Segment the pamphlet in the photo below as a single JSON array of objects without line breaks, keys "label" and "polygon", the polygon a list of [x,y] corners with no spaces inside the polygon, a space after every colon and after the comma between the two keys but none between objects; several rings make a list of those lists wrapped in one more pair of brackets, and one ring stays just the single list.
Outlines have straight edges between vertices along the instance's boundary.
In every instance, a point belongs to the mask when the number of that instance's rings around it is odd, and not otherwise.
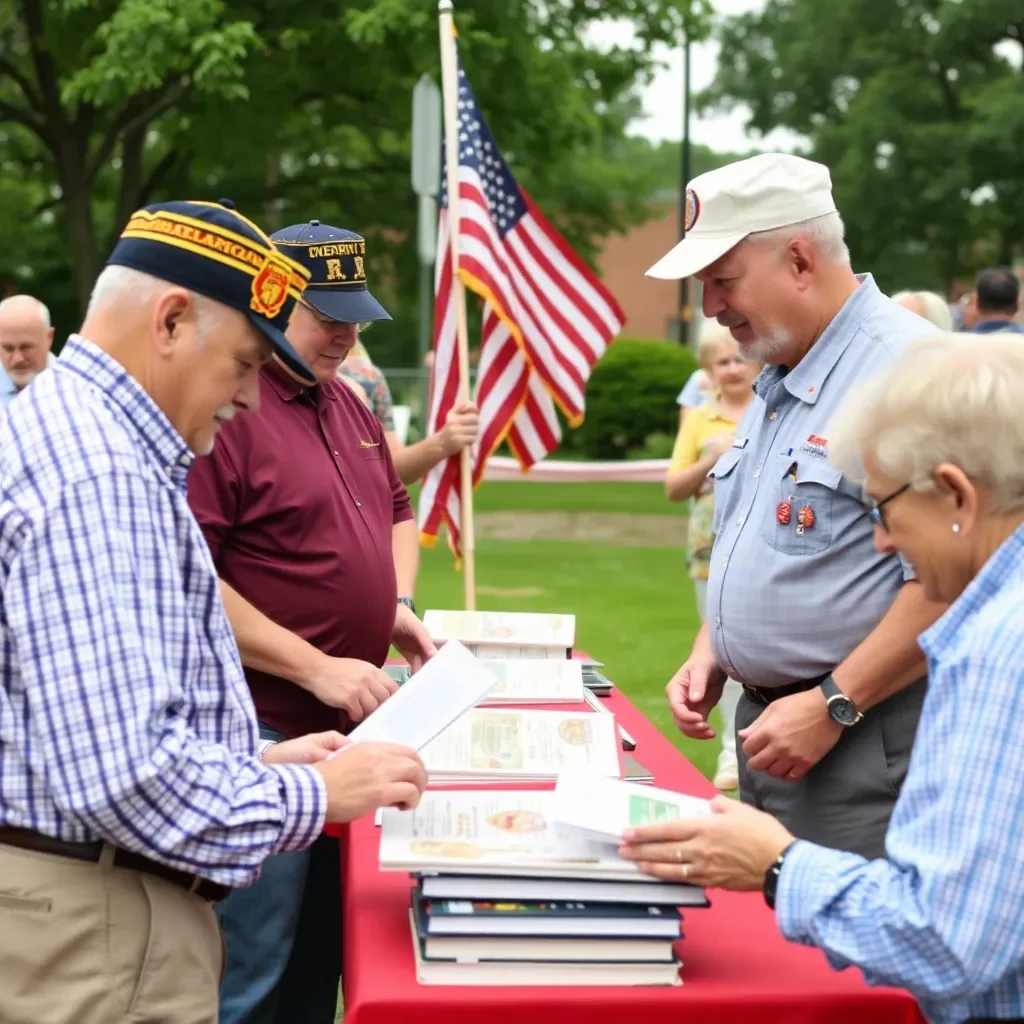
[{"label": "pamphlet", "polygon": [[646,785],[614,779],[596,778],[590,773],[572,771],[559,776],[552,815],[559,830],[565,835],[617,846],[625,829],[666,821],[707,817],[712,814],[709,801],[675,792]]},{"label": "pamphlet", "polygon": [[[405,745],[420,751],[468,710],[484,699],[498,681],[495,675],[456,641],[452,641],[443,648],[391,696],[349,734],[350,742],[381,741]],[[345,752],[343,748],[329,756],[334,757]]]}]

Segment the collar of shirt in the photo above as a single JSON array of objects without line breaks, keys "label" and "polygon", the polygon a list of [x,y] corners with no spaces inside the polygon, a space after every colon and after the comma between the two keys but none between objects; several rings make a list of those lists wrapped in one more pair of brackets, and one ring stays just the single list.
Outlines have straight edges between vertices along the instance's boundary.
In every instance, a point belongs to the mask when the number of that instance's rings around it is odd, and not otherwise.
[{"label": "collar of shirt", "polygon": [[187,473],[196,457],[168,418],[134,377],[129,374],[120,363],[82,336],[72,334],[63,348],[57,367],[77,374],[103,393],[107,401],[117,408],[160,466],[184,492]]},{"label": "collar of shirt", "polygon": [[919,646],[929,658],[937,658],[948,648],[968,620],[1017,578],[1024,574],[1024,526],[1021,526],[1002,543],[959,597],[935,623],[919,637]]},{"label": "collar of shirt", "polygon": [[1012,320],[994,318],[981,321],[971,329],[971,333],[987,334],[992,333],[1024,333],[1024,328]]},{"label": "collar of shirt", "polygon": [[301,384],[275,359],[271,359],[263,368],[261,372],[275,391],[283,401],[288,402],[298,397],[305,392],[316,405],[317,396],[322,396],[336,402],[337,397],[331,388],[326,388],[320,384],[313,387],[307,387]]},{"label": "collar of shirt", "polygon": [[711,421],[717,420],[729,424],[734,424],[735,422],[724,415],[720,406],[717,393],[708,398],[703,405],[699,407],[700,413],[706,420]]},{"label": "collar of shirt", "polygon": [[816,404],[824,383],[853,339],[857,328],[869,312],[881,294],[871,274],[856,275],[859,285],[797,366],[788,373],[782,366],[768,365],[754,384],[755,391],[762,399],[780,380],[794,397],[811,405]]}]

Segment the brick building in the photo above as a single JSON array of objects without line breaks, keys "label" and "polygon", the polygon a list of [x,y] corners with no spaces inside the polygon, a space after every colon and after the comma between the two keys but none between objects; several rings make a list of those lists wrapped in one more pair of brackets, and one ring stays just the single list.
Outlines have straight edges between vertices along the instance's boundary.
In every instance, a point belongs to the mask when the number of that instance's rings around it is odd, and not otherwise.
[{"label": "brick building", "polygon": [[[655,280],[644,276],[646,270],[665,254],[678,240],[678,205],[672,194],[656,197],[658,213],[648,221],[631,229],[626,235],[610,235],[598,262],[602,280],[611,291],[627,316],[621,336],[673,339],[678,336],[678,314],[679,282]],[[691,303],[695,317],[699,319],[699,288],[691,280]]]}]

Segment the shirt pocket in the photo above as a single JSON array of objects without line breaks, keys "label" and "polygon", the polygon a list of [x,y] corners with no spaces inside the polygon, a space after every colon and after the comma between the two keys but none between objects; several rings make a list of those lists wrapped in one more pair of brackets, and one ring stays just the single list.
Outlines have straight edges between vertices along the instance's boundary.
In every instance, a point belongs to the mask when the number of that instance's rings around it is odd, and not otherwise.
[{"label": "shirt pocket", "polygon": [[721,455],[709,475],[713,479],[714,499],[714,513],[712,521],[712,531],[717,535],[722,520],[726,513],[741,476],[736,472],[746,455],[746,449],[730,448]]},{"label": "shirt pocket", "polygon": [[372,445],[366,445],[360,444],[360,454],[363,459],[367,461],[376,462],[383,460],[383,442]]},{"label": "shirt pocket", "polygon": [[787,455],[781,458],[777,465],[777,479],[771,483],[775,490],[775,501],[769,504],[766,520],[763,525],[763,538],[773,548],[787,555],[804,556],[824,552],[831,546],[833,529],[833,508],[836,492],[842,480],[842,472],[817,460],[811,459],[796,460]]}]

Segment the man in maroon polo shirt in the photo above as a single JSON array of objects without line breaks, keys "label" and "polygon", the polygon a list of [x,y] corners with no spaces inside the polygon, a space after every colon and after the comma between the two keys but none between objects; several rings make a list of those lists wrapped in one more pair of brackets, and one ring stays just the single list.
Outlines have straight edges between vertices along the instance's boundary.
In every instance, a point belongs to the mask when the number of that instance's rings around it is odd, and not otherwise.
[{"label": "man in maroon polo shirt", "polygon": [[[225,424],[213,455],[196,463],[189,477],[189,501],[210,546],[263,736],[272,739],[349,726],[370,713],[397,688],[381,668],[392,641],[415,668],[436,652],[414,611],[412,597],[418,563],[418,531],[406,491],[396,475],[380,423],[345,383],[336,380],[337,369],[356,341],[359,323],[391,318],[366,288],[365,241],[357,234],[312,222],[281,230],[271,238],[279,248],[309,269],[312,279],[286,330],[288,339],[314,370],[318,384],[307,389],[276,361],[261,371],[260,414]],[[270,858],[256,887],[238,891],[219,906],[228,955],[220,1001],[221,1024],[274,1022],[333,1024],[340,972],[341,901],[338,841],[323,836],[308,852]]]}]

